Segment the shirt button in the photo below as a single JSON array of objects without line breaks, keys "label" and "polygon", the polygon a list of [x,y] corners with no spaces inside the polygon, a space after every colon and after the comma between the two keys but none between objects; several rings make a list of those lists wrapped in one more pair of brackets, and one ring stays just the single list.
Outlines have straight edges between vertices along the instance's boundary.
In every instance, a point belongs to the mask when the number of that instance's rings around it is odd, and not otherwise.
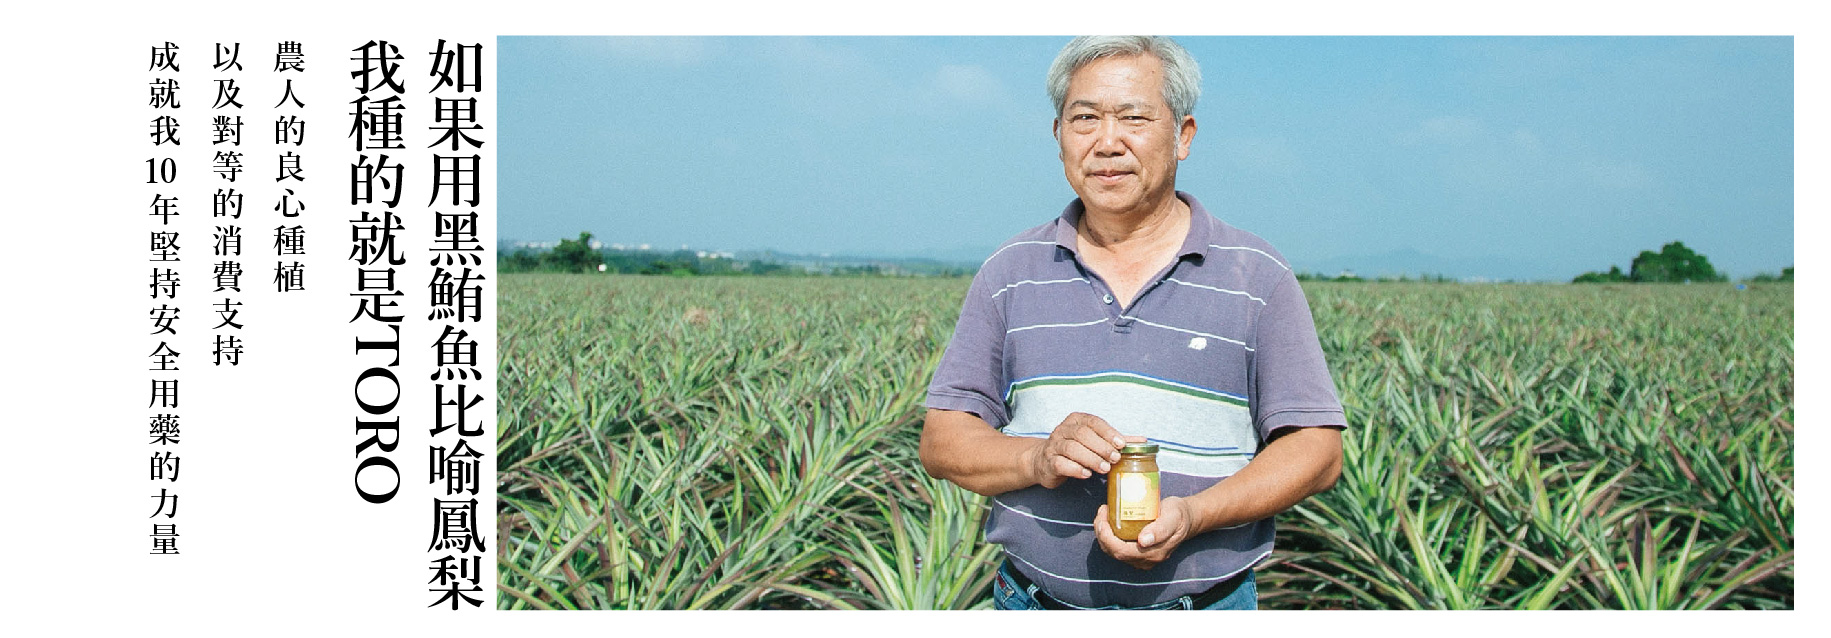
[{"label": "shirt button", "polygon": [[1110,294],[1106,294],[1103,298],[1103,303],[1108,304],[1112,304],[1114,300]]}]

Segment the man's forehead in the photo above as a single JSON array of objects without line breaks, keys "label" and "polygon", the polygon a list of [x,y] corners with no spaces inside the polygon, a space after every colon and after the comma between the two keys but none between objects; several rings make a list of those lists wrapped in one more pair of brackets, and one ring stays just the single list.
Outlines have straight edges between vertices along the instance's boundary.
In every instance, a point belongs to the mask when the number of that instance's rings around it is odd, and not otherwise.
[{"label": "man's forehead", "polygon": [[1075,70],[1071,75],[1064,101],[1066,108],[1084,107],[1091,108],[1146,108],[1156,106],[1160,103],[1164,79],[1161,61],[1149,54],[1101,57]]}]

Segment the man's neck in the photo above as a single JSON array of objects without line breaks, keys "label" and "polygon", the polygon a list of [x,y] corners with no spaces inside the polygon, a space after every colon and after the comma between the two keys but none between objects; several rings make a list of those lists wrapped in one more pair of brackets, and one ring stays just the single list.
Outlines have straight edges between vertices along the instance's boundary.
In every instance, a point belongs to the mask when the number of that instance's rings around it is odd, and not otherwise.
[{"label": "man's neck", "polygon": [[1084,210],[1077,225],[1077,237],[1084,245],[1118,255],[1133,255],[1161,250],[1166,246],[1180,246],[1188,231],[1191,217],[1189,205],[1173,195],[1161,205],[1139,212],[1101,212],[1090,209]]}]

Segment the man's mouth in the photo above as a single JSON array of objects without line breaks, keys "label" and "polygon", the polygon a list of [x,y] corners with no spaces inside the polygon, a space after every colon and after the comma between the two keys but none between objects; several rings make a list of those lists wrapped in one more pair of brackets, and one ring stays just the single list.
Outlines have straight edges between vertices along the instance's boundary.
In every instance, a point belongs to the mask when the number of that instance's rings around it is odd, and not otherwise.
[{"label": "man's mouth", "polygon": [[1097,182],[1103,184],[1116,184],[1132,174],[1130,171],[1108,170],[1090,171],[1089,175]]}]

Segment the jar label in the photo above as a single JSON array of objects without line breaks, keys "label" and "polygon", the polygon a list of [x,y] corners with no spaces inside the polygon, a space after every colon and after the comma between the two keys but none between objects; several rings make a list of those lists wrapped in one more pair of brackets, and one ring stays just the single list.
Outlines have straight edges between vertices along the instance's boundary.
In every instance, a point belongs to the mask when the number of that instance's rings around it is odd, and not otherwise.
[{"label": "jar label", "polygon": [[1154,473],[1120,474],[1117,479],[1118,520],[1153,520],[1157,519],[1160,496],[1158,475]]}]

